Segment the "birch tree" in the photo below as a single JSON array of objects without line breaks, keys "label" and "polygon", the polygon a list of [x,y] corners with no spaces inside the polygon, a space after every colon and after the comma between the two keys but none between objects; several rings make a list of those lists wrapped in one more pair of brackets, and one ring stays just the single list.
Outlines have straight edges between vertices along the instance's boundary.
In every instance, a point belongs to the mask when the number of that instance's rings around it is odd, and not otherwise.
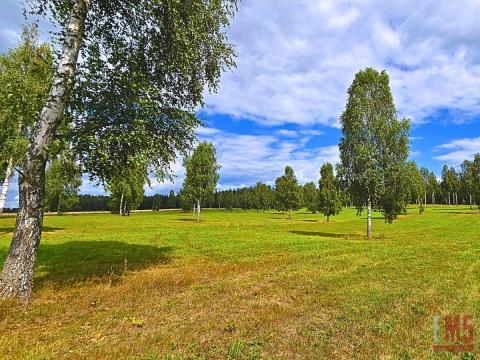
[{"label": "birch tree", "polygon": [[333,172],[333,166],[329,163],[325,163],[327,164],[322,165],[320,172],[319,189],[320,189],[318,198],[319,200],[319,204],[318,208],[320,212],[324,214],[327,218],[328,223],[331,216],[339,215],[342,208],[342,205],[340,196]]},{"label": "birch tree", "polygon": [[49,93],[33,132],[24,157],[19,182],[19,210],[14,234],[0,280],[0,298],[17,297],[26,301],[31,294],[34,265],[42,229],[45,171],[48,150],[57,137],[57,132],[66,109],[74,121],[72,133],[74,147],[85,170],[104,183],[134,164],[147,163],[161,178],[168,172],[169,166],[180,152],[187,152],[195,138],[194,130],[198,123],[194,115],[197,108],[202,105],[204,89],[216,90],[222,69],[234,66],[232,45],[228,44],[225,32],[236,9],[236,0],[207,1],[147,0],[26,0],[27,7],[31,12],[48,17],[60,26],[58,42],[59,54]]},{"label": "birch tree", "polygon": [[367,235],[370,239],[372,235],[372,210],[377,209],[384,214],[386,221],[391,222],[405,210],[408,188],[405,177],[405,169],[409,150],[408,141],[409,123],[406,119],[398,120],[389,84],[389,77],[385,71],[378,72],[370,67],[357,73],[348,91],[348,97],[346,107],[340,118],[343,134],[339,144],[341,164],[341,173],[352,197],[353,204],[361,211],[366,205],[367,211]]},{"label": "birch tree", "polygon": [[474,181],[473,179],[474,187],[474,202],[476,202],[479,210],[480,208],[480,153],[476,153],[474,157],[473,164],[473,173]]},{"label": "birch tree", "polygon": [[212,194],[217,184],[219,177],[218,171],[221,166],[217,163],[216,152],[213,144],[206,142],[201,142],[191,155],[184,160],[185,174],[185,179],[182,188],[182,195],[192,203],[194,204],[197,217],[197,222],[200,222],[201,204],[206,200],[208,196]]},{"label": "birch tree", "polygon": [[473,205],[473,201],[475,194],[476,190],[475,185],[476,187],[475,180],[475,170],[474,163],[468,160],[464,160],[461,166],[460,178],[461,186],[464,192],[468,197],[468,201],[471,209]]},{"label": "birch tree", "polygon": [[35,25],[24,27],[22,33],[22,41],[20,45],[12,50],[0,55],[0,163],[5,163],[5,171],[2,175],[3,181],[0,193],[0,216],[3,211],[8,191],[15,166],[19,166],[22,158],[25,154],[29,135],[32,133],[32,128],[39,115],[48,93],[51,82],[53,67],[52,56],[50,48],[46,43],[38,44],[38,31]]},{"label": "birch tree", "polygon": [[302,196],[301,191],[296,178],[292,167],[286,165],[284,174],[276,179],[275,184],[275,205],[277,210],[282,211],[288,211],[288,218],[291,219],[291,211],[298,210],[301,204]]},{"label": "birch tree", "polygon": [[415,162],[409,161],[407,165],[407,174],[409,181],[410,192],[409,193],[409,200],[415,202],[415,204],[419,205],[419,213],[422,214],[424,210],[424,207],[422,203],[422,199],[424,196],[426,190],[425,185],[424,179],[421,172],[418,168]]},{"label": "birch tree", "polygon": [[303,187],[303,200],[304,204],[308,211],[312,213],[316,213],[319,209],[319,192],[314,182],[307,182]]}]

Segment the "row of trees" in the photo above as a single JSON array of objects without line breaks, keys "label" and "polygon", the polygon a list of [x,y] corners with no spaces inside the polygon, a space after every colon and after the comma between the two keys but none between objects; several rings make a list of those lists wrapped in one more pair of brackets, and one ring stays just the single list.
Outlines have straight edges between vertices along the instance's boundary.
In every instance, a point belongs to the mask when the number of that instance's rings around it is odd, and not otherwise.
[{"label": "row of trees", "polygon": [[[333,176],[333,166],[327,163],[321,167],[319,183],[311,182],[298,186],[297,191],[293,191],[290,200],[279,191],[282,187],[277,188],[258,181],[255,186],[213,191],[207,194],[201,203],[202,207],[211,208],[239,209],[246,210],[254,209],[259,211],[272,210],[288,211],[288,203],[292,202],[291,210],[305,208],[311,213],[321,212],[330,215],[330,211],[323,211],[325,199],[333,199],[332,205],[350,206],[351,200],[348,189],[344,189],[338,176]],[[480,167],[480,154],[477,154],[473,161],[466,160],[462,163],[461,170],[457,171],[452,167],[444,166],[441,180],[425,167],[420,168],[413,162],[408,163],[410,174],[408,203],[418,205],[422,210],[425,206],[439,204],[480,206],[479,188],[477,180]],[[47,168],[46,183],[46,210],[52,212],[75,211],[112,211],[112,213],[120,214],[121,191],[117,191],[109,196],[77,195],[77,191],[81,181],[78,168],[71,168],[74,164],[57,159]],[[193,205],[181,192],[176,193],[171,189],[168,195],[160,194],[143,196],[143,179],[137,183],[137,191],[125,190],[123,194],[125,202],[135,204],[134,209],[144,210],[179,209],[190,211]],[[450,178],[454,180],[452,188],[448,186]],[[451,203],[447,198],[450,189]],[[319,196],[322,188],[323,195]],[[284,198],[289,200],[282,203]],[[329,190],[334,195],[329,195]],[[129,213],[124,211],[124,216]],[[288,186],[282,188],[288,190]]]}]

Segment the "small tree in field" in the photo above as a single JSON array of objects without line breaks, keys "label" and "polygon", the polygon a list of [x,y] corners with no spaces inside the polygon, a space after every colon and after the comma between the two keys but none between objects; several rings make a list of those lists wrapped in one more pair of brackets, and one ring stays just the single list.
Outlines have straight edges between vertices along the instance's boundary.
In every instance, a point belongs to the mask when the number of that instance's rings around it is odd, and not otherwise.
[{"label": "small tree in field", "polygon": [[468,197],[470,208],[472,208],[473,200],[474,195],[476,190],[475,187],[475,172],[474,163],[468,160],[464,160],[461,166],[460,178],[461,186],[463,190]]},{"label": "small tree in field", "polygon": [[112,212],[123,216],[130,215],[131,210],[135,210],[142,202],[144,195],[144,185],[149,181],[147,173],[147,168],[144,164],[139,166],[133,166],[129,169],[128,173],[124,173],[124,175],[115,177],[108,183],[106,189],[111,192],[112,200]]},{"label": "small tree in field", "polygon": [[212,194],[217,184],[219,178],[218,171],[220,167],[217,162],[216,153],[213,144],[206,142],[200,143],[191,156],[185,159],[184,164],[186,170],[186,174],[182,192],[185,197],[193,202],[196,206],[197,218],[198,223],[200,220],[200,207],[203,201],[211,194]]},{"label": "small tree in field", "polygon": [[293,170],[289,165],[285,169],[285,174],[281,176],[276,179],[275,196],[276,209],[280,211],[288,211],[288,218],[291,219],[291,211],[296,210],[300,207],[301,201],[301,195],[299,186]]},{"label": "small tree in field", "polygon": [[303,202],[308,211],[312,213],[316,213],[319,209],[318,210],[319,197],[319,193],[317,188],[314,182],[307,182],[303,187]]},{"label": "small tree in field", "polygon": [[330,216],[334,216],[339,214],[342,208],[341,196],[337,186],[333,172],[333,166],[329,163],[325,163],[327,164],[322,165],[320,172],[320,179],[319,183],[320,187],[319,198],[319,211],[323,213],[327,218],[328,223]]},{"label": "small tree in field", "polygon": [[424,210],[424,207],[422,203],[422,198],[425,193],[425,184],[424,179],[421,172],[418,168],[415,162],[411,161],[407,163],[407,170],[409,182],[410,189],[409,200],[419,205],[419,213],[422,214]]},{"label": "small tree in field", "polygon": [[348,98],[346,108],[340,119],[343,135],[339,145],[341,164],[341,173],[344,178],[342,182],[346,184],[351,194],[354,205],[361,211],[366,204],[367,210],[367,237],[372,237],[372,209],[377,209],[384,214],[386,221],[391,222],[405,209],[408,190],[406,175],[406,163],[409,150],[408,141],[409,123],[406,119],[398,120],[389,84],[389,77],[385,71],[378,72],[370,67],[357,73],[353,82],[348,91]]}]

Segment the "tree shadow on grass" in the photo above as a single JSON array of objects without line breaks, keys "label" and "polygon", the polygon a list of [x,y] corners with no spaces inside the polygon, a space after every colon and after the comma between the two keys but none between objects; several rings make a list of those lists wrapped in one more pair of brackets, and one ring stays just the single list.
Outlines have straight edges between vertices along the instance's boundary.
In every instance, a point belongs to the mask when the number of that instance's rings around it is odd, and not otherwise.
[{"label": "tree shadow on grass", "polygon": [[296,230],[292,230],[288,232],[299,235],[312,236],[316,236],[330,238],[341,239],[345,239],[349,240],[353,239],[357,239],[361,240],[366,238],[366,236],[358,234],[353,233],[349,234],[343,233],[332,233],[316,231],[306,231]]},{"label": "tree shadow on grass", "polygon": [[[13,226],[9,227],[0,227],[0,235],[5,235],[11,233],[13,234],[15,227]],[[49,232],[54,232],[59,230],[63,230],[63,228],[59,228],[46,226],[43,226],[42,231],[42,233]]]},{"label": "tree shadow on grass", "polygon": [[437,211],[437,213],[451,214],[455,214],[472,215],[477,215],[477,217],[480,213],[475,210],[470,210],[464,211],[458,210],[454,211],[444,210],[440,210],[442,211]]},{"label": "tree shadow on grass", "polygon": [[[85,282],[103,282],[107,280],[118,279],[125,271],[138,270],[153,265],[170,263],[170,255],[173,247],[159,247],[148,245],[131,244],[117,241],[71,241],[56,244],[49,243],[41,244],[39,249],[36,263],[34,285],[36,289],[41,288],[48,284],[56,288],[61,288]],[[0,266],[3,266],[7,249],[0,249]]]}]

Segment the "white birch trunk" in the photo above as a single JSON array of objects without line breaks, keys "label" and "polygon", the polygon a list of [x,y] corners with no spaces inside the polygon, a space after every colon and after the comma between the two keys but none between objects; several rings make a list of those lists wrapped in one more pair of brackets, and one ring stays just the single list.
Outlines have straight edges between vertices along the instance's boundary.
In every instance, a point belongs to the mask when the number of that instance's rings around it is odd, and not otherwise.
[{"label": "white birch trunk", "polygon": [[197,201],[197,223],[201,222],[200,221],[200,201]]},{"label": "white birch trunk", "polygon": [[72,87],[79,53],[82,42],[85,21],[91,0],[76,0],[71,11],[65,30],[65,38],[62,46],[61,53],[50,91],[34,130],[22,166],[22,172],[19,177],[19,209],[16,220],[16,227],[0,279],[0,298],[6,298],[17,297],[25,302],[30,298],[32,291],[34,266],[43,224],[45,181],[46,150],[53,140],[56,129],[60,124],[69,93]]},{"label": "white birch trunk", "polygon": [[122,190],[121,196],[119,210],[119,215],[122,216],[123,216],[123,204],[124,194]]},{"label": "white birch trunk", "polygon": [[7,167],[5,174],[5,178],[3,182],[0,194],[0,217],[2,214],[5,206],[6,200],[11,178],[13,173],[13,158],[10,158]]},{"label": "white birch trunk", "polygon": [[370,196],[367,201],[367,237],[370,239],[372,236],[372,210]]}]

